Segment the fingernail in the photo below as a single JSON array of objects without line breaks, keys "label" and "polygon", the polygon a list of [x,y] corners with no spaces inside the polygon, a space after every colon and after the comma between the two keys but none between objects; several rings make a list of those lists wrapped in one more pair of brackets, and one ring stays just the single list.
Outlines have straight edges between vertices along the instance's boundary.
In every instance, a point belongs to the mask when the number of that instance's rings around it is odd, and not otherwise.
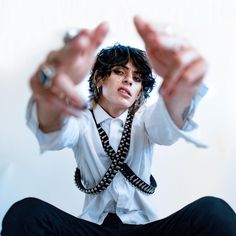
[{"label": "fingernail", "polygon": [[159,91],[160,95],[165,96],[166,94],[166,90],[164,88],[160,88]]},{"label": "fingernail", "polygon": [[89,40],[87,36],[82,36],[79,38],[79,42],[82,47],[87,47],[89,44]]},{"label": "fingernail", "polygon": [[88,103],[86,102],[85,101],[81,107],[82,110],[86,110],[88,107]]},{"label": "fingernail", "polygon": [[81,111],[78,109],[71,107],[67,107],[68,112],[72,114],[73,116],[78,117],[80,116]]}]

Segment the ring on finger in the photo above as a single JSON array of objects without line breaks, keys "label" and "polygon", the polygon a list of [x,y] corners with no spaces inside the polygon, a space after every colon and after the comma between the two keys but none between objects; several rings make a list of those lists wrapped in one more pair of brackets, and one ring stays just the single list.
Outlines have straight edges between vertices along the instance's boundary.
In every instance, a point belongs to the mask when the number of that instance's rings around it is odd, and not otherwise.
[{"label": "ring on finger", "polygon": [[76,37],[80,32],[80,30],[76,28],[73,28],[69,30],[65,33],[63,40],[63,42],[66,44],[67,43]]},{"label": "ring on finger", "polygon": [[40,71],[39,77],[39,81],[43,87],[48,88],[50,88],[52,86],[53,80],[55,77],[57,73],[57,70],[55,66],[47,64],[46,64],[44,65],[43,65]]}]

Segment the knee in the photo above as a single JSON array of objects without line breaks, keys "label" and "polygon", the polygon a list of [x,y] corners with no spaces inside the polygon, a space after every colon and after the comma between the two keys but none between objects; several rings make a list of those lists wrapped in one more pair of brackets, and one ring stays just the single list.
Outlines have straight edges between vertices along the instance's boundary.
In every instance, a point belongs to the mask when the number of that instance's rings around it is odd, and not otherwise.
[{"label": "knee", "polygon": [[7,226],[9,226],[13,227],[14,225],[22,223],[24,221],[26,221],[31,218],[35,215],[37,215],[40,209],[42,209],[42,201],[36,198],[30,198],[32,197],[28,198],[25,198],[13,204],[7,212],[3,220],[2,225],[3,223],[3,228]]},{"label": "knee", "polygon": [[198,233],[200,229],[205,232],[204,235],[236,235],[236,215],[234,211],[229,205],[229,204],[220,198],[212,197],[203,197],[196,201],[194,205],[193,206],[195,210],[197,210],[196,219],[195,217],[194,225],[196,229]]},{"label": "knee", "polygon": [[224,219],[226,215],[227,216],[231,217],[229,216],[235,217],[235,214],[233,210],[229,205],[227,202],[220,198],[208,196],[207,197],[203,197],[198,200],[197,201],[198,211],[199,209],[203,216],[204,215],[208,217],[212,217],[216,219]]}]

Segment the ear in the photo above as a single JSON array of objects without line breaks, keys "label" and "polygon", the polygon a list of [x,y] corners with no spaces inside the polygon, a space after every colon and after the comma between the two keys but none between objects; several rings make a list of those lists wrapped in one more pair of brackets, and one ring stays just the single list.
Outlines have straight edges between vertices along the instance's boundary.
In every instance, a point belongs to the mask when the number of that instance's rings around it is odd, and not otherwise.
[{"label": "ear", "polygon": [[103,83],[103,79],[99,79],[101,80],[97,83],[97,87],[102,87]]}]

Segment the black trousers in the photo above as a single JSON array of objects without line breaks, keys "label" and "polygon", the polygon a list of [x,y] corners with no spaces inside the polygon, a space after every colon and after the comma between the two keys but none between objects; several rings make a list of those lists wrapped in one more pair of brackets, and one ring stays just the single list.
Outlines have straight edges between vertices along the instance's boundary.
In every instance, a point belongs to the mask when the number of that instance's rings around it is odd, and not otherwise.
[{"label": "black trousers", "polygon": [[113,236],[123,236],[127,235],[136,236],[154,236],[183,236],[187,235],[192,236],[236,236],[236,214],[226,202],[218,198],[212,197],[203,197],[186,206],[177,212],[163,219],[150,223],[142,225],[135,225],[123,224],[119,218],[114,214],[108,214],[102,225],[98,225],[75,217],[47,203],[35,198],[26,198],[15,203],[8,211],[3,220],[1,236]]}]

